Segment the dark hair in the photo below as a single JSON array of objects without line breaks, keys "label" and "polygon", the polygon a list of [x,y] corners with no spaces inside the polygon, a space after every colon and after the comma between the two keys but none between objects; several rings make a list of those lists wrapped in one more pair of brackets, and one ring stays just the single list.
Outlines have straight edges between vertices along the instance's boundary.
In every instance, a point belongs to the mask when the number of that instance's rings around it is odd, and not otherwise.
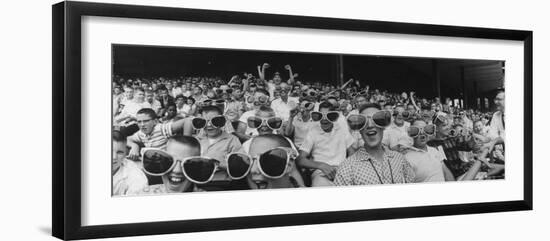
[{"label": "dark hair", "polygon": [[221,115],[222,114],[223,114],[222,110],[217,106],[213,106],[211,105],[209,106],[203,106],[200,111],[201,114],[209,112],[213,112],[214,111]]},{"label": "dark hair", "polygon": [[145,90],[141,87],[137,87],[133,89],[135,90],[133,91],[138,91],[145,92]]},{"label": "dark hair", "polygon": [[263,105],[261,105],[256,113],[259,111],[266,112],[270,112],[275,113],[273,109],[271,107]]},{"label": "dark hair", "polygon": [[173,107],[177,109],[177,105],[173,102],[169,102],[166,106],[166,109],[170,108],[168,107]]},{"label": "dark hair", "polygon": [[194,105],[196,102],[196,100],[192,97],[187,97],[187,100],[192,100]]},{"label": "dark hair", "polygon": [[176,96],[175,99],[175,100],[179,100],[177,99],[182,98],[184,101],[184,103],[187,99],[187,97],[183,96],[185,95],[180,94]]},{"label": "dark hair", "polygon": [[334,106],[329,102],[325,101],[325,102],[320,103],[319,108],[319,110],[323,108],[327,108],[332,111],[334,108]]},{"label": "dark hair", "polygon": [[116,142],[126,142],[126,135],[124,135],[122,131],[117,130],[113,130],[112,133],[112,140]]},{"label": "dark hair", "polygon": [[138,114],[145,114],[149,116],[149,117],[153,119],[157,119],[157,117],[156,113],[153,109],[149,108],[144,108],[140,109],[137,113]]},{"label": "dark hair", "polygon": [[177,135],[169,138],[170,141],[174,141],[188,146],[193,148],[197,148],[199,151],[200,154],[201,152],[201,148],[200,143],[195,137],[182,135]]},{"label": "dark hair", "polygon": [[375,103],[368,103],[361,105],[359,108],[359,113],[362,113],[365,109],[370,108],[375,108],[379,110],[381,110],[381,108],[379,104]]}]

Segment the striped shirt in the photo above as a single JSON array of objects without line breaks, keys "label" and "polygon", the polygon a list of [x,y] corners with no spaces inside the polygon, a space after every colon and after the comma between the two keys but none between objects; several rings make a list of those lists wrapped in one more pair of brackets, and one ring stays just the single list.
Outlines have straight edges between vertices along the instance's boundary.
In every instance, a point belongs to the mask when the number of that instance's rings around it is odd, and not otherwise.
[{"label": "striped shirt", "polygon": [[153,148],[166,149],[166,144],[169,137],[173,136],[172,129],[172,122],[167,123],[160,123],[155,125],[151,134],[147,135],[140,130],[131,136],[128,137],[128,141],[136,143],[141,144],[146,147]]},{"label": "striped shirt", "polygon": [[360,185],[385,184],[404,183],[412,183],[415,179],[415,174],[413,169],[410,164],[406,161],[403,155],[397,152],[384,148],[385,152],[384,153],[383,160],[377,160],[370,155],[363,146],[359,150],[342,162],[338,168],[334,182],[337,186]]}]

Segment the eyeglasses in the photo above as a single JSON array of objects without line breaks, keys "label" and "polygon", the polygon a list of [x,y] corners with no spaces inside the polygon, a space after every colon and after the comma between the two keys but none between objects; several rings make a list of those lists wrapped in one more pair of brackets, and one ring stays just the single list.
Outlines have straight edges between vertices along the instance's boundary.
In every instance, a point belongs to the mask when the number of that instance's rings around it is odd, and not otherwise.
[{"label": "eyeglasses", "polygon": [[207,119],[201,117],[197,117],[193,118],[192,123],[193,128],[197,129],[201,129],[205,128],[208,124],[209,123],[213,126],[217,128],[221,128],[225,126],[227,121],[226,117],[222,115],[219,115],[207,120]]},{"label": "eyeglasses", "polygon": [[256,156],[252,157],[244,153],[231,153],[226,156],[227,170],[228,175],[233,179],[241,179],[247,176],[252,168],[254,162],[257,162],[260,173],[266,177],[273,179],[278,179],[285,175],[289,166],[290,159],[296,159],[297,154],[293,149],[285,147],[277,147]]},{"label": "eyeglasses", "polygon": [[423,134],[430,135],[434,135],[436,130],[435,125],[431,124],[421,127],[411,126],[407,128],[407,134],[412,138],[414,138],[423,133]]},{"label": "eyeglasses", "polygon": [[254,103],[259,102],[261,104],[267,104],[268,100],[269,100],[267,96],[262,95],[257,97],[254,96],[250,96],[247,98],[247,102],[250,103]]},{"label": "eyeglasses", "polygon": [[263,125],[265,124],[266,125],[270,128],[274,130],[279,130],[282,126],[282,119],[278,117],[263,118],[255,116],[250,116],[247,120],[248,127],[254,129],[259,128]]},{"label": "eyeglasses", "polygon": [[391,122],[391,112],[387,111],[378,111],[371,116],[367,116],[359,114],[352,114],[348,116],[347,121],[350,130],[355,131],[359,131],[366,127],[368,118],[369,119],[371,119],[376,127],[383,128],[387,127]]},{"label": "eyeglasses", "polygon": [[163,150],[152,148],[145,148],[142,152],[142,168],[145,173],[152,176],[162,176],[168,173],[180,162],[183,173],[187,180],[198,184],[202,184],[210,182],[219,167],[219,161],[208,157],[194,156],[185,158],[181,160],[176,160],[169,154]]},{"label": "eyeglasses", "polygon": [[397,116],[396,117],[400,115],[401,117],[405,118],[409,118],[410,114],[409,112],[405,110],[405,111],[400,112],[396,110],[393,112],[393,116]]},{"label": "eyeglasses", "polygon": [[332,111],[325,113],[314,111],[315,112],[311,112],[311,117],[313,121],[320,121],[323,119],[325,119],[331,122],[336,122],[338,119],[340,115],[339,112],[335,111]]}]

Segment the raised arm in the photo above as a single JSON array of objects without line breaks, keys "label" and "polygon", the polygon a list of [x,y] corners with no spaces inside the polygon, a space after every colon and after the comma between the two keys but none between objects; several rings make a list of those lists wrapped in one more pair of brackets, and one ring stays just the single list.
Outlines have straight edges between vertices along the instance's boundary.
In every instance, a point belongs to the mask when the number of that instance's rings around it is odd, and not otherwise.
[{"label": "raised arm", "polygon": [[414,98],[414,94],[415,94],[414,92],[410,92],[410,98],[412,103],[416,110],[417,111],[421,110],[420,109],[417,105]]},{"label": "raised arm", "polygon": [[286,66],[285,64],[285,69],[288,70],[289,74],[289,76],[290,76],[288,81],[286,82],[291,85],[295,82],[295,81],[293,72],[291,67],[288,63]]}]

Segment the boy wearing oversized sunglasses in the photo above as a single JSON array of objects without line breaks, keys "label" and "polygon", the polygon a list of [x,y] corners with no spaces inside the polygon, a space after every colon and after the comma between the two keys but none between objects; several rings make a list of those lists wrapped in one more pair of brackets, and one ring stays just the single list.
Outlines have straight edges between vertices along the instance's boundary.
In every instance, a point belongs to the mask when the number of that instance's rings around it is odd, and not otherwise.
[{"label": "boy wearing oversized sunglasses", "polygon": [[327,102],[322,102],[319,107],[320,112],[312,112],[311,117],[313,121],[319,123],[319,127],[310,129],[300,149],[300,154],[298,158],[298,164],[302,167],[309,168],[314,170],[311,176],[312,180],[312,186],[332,186],[337,167],[346,157],[354,152],[353,144],[355,141],[348,130],[337,123],[340,116],[339,112],[334,111],[334,106]]},{"label": "boy wearing oversized sunglasses", "polygon": [[140,194],[151,194],[174,193],[198,191],[194,184],[188,179],[184,173],[184,164],[183,162],[188,160],[197,162],[201,160],[190,160],[189,157],[199,157],[201,148],[197,139],[190,136],[175,136],[170,138],[167,144],[166,151],[160,150],[145,150],[142,159],[142,168],[148,174],[162,177],[163,184],[150,185],[141,190]]},{"label": "boy wearing oversized sunglasses", "polygon": [[234,135],[227,133],[224,129],[225,125],[230,125],[225,116],[222,115],[222,110],[216,106],[207,106],[202,108],[202,117],[197,117],[193,119],[193,126],[197,129],[204,129],[204,135],[197,137],[201,145],[201,155],[209,157],[219,161],[219,170],[214,175],[210,183],[203,186],[204,189],[213,191],[218,190],[225,190],[244,189],[244,184],[236,182],[227,176],[226,170],[227,164],[225,160],[226,155],[233,152],[243,152],[242,146],[238,138]]}]

